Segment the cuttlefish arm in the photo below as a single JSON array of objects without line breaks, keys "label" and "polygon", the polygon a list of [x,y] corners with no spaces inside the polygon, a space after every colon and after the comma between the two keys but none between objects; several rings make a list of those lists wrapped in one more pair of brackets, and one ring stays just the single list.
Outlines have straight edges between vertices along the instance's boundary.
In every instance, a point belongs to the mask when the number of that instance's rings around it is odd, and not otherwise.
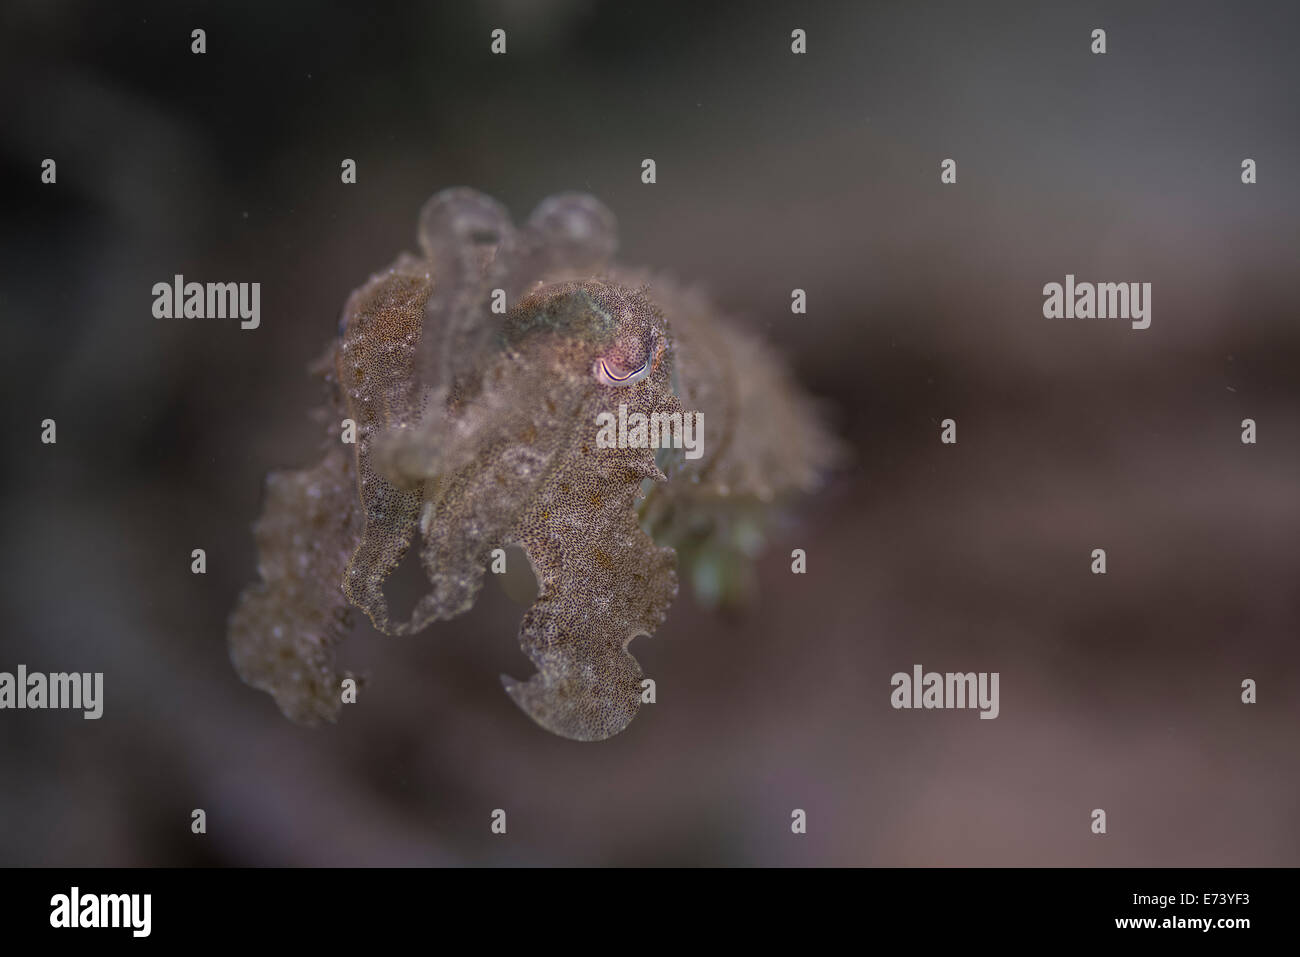
[{"label": "cuttlefish arm", "polygon": [[336,721],[342,704],[341,683],[346,674],[337,668],[336,651],[348,629],[347,602],[338,584],[361,532],[352,462],[341,446],[332,449],[317,467],[308,470],[274,472],[267,478],[264,511],[254,527],[259,556],[260,581],[244,590],[230,618],[230,656],[237,672],[248,685],[272,694],[284,715],[306,726]]},{"label": "cuttlefish arm", "polygon": [[[677,594],[676,554],[673,549],[657,546],[639,526],[634,507],[644,480],[663,481],[665,475],[656,467],[652,449],[599,449],[589,446],[544,488],[516,528],[516,539],[528,555],[539,584],[539,596],[522,621],[519,642],[539,671],[525,682],[502,677],[510,697],[540,725],[561,736],[579,740],[598,740],[620,733],[635,716],[643,699],[642,670],[627,648],[633,637],[654,634]],[[680,411],[674,396],[657,404],[657,411]]]}]

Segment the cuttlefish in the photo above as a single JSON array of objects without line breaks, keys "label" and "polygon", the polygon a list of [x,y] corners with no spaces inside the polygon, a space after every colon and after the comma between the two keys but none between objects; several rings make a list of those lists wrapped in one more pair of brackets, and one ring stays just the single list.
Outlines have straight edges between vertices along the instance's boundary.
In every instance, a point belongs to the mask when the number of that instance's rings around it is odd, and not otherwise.
[{"label": "cuttlefish", "polygon": [[[813,491],[839,455],[839,445],[774,354],[741,327],[725,320],[702,294],[664,278],[612,264],[617,239],[613,214],[590,195],[568,194],[548,198],[518,229],[498,202],[470,189],[451,189],[433,196],[419,215],[420,256],[404,253],[350,295],[335,339],[314,368],[327,387],[324,458],[312,470],[271,472],[261,516],[254,526],[261,580],[244,590],[230,619],[231,660],[244,682],[272,694],[286,717],[306,725],[337,721],[344,698],[336,650],[350,626],[349,608],[360,608],[384,634],[407,635],[471,609],[497,550],[517,545],[529,559],[539,589],[521,624],[518,641],[537,669],[526,681],[502,677],[508,696],[536,722],[557,735],[580,740],[607,739],[626,728],[642,704],[645,678],[627,646],[634,637],[654,634],[677,595],[679,557],[704,604],[739,601],[752,587],[750,566],[774,508],[794,494]],[[416,539],[428,586],[407,620],[393,620],[383,586]],[[684,417],[702,430],[694,457],[685,456],[666,427]],[[663,430],[625,429],[600,431],[616,413],[621,421],[664,423]]]}]

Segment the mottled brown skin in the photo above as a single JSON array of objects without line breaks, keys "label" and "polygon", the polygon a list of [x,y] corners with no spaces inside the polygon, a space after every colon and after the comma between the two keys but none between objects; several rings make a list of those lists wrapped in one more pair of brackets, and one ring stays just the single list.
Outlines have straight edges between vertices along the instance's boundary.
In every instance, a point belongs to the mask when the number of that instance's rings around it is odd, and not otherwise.
[{"label": "mottled brown skin", "polygon": [[345,308],[346,326],[335,353],[337,377],[346,400],[348,415],[356,424],[356,458],[357,492],[364,514],[364,531],[343,577],[343,590],[349,602],[367,611],[377,629],[387,633],[402,633],[408,629],[390,624],[382,588],[385,576],[397,565],[410,546],[421,502],[421,486],[399,486],[374,466],[374,446],[377,438],[389,429],[408,425],[419,412],[420,401],[413,374],[424,310],[432,284],[427,265],[404,255],[385,273],[375,277],[351,296]]},{"label": "mottled brown skin", "polygon": [[[420,215],[421,258],[405,255],[352,294],[328,372],[333,420],[352,418],[358,427],[355,451],[334,445],[316,470],[271,475],[265,512],[256,527],[263,580],[245,591],[231,620],[231,655],[243,680],[273,694],[286,715],[305,724],[337,720],[340,700],[335,650],[346,624],[346,603],[361,608],[382,633],[408,634],[472,608],[494,549],[517,545],[527,554],[540,588],[524,618],[518,639],[538,670],[528,681],[502,678],[510,697],[541,726],[578,741],[608,738],[626,727],[642,703],[642,671],[626,647],[661,624],[678,590],[676,545],[717,578],[715,566],[749,558],[758,508],[783,492],[810,489],[833,456],[835,446],[773,358],[750,338],[718,323],[706,301],[667,282],[657,284],[680,317],[693,353],[678,364],[670,324],[638,276],[621,280],[602,265],[614,247],[611,214],[588,196],[559,196],[544,202],[519,232],[494,201],[465,189],[435,196]],[[597,415],[617,412],[621,402],[633,413],[704,411],[705,456],[686,462],[680,450],[599,447]],[[383,585],[417,537],[429,587],[406,622],[391,622]],[[494,288],[518,299],[503,317],[490,314],[486,305]]]}]

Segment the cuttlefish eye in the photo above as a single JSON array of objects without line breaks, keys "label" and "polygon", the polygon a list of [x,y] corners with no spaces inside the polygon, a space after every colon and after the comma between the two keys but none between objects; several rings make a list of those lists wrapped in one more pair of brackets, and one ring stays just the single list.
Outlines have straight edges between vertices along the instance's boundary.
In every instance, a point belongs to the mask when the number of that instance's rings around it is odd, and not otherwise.
[{"label": "cuttlefish eye", "polygon": [[647,376],[652,369],[655,350],[653,346],[646,351],[646,358],[638,365],[632,365],[617,354],[598,356],[594,364],[593,374],[602,385],[621,387],[632,385]]},{"label": "cuttlefish eye", "polygon": [[646,376],[650,372],[651,362],[649,358],[638,368],[629,372],[623,372],[617,363],[613,363],[603,358],[599,358],[596,363],[595,370],[595,375],[598,381],[605,385],[616,386],[625,386],[633,384]]}]

